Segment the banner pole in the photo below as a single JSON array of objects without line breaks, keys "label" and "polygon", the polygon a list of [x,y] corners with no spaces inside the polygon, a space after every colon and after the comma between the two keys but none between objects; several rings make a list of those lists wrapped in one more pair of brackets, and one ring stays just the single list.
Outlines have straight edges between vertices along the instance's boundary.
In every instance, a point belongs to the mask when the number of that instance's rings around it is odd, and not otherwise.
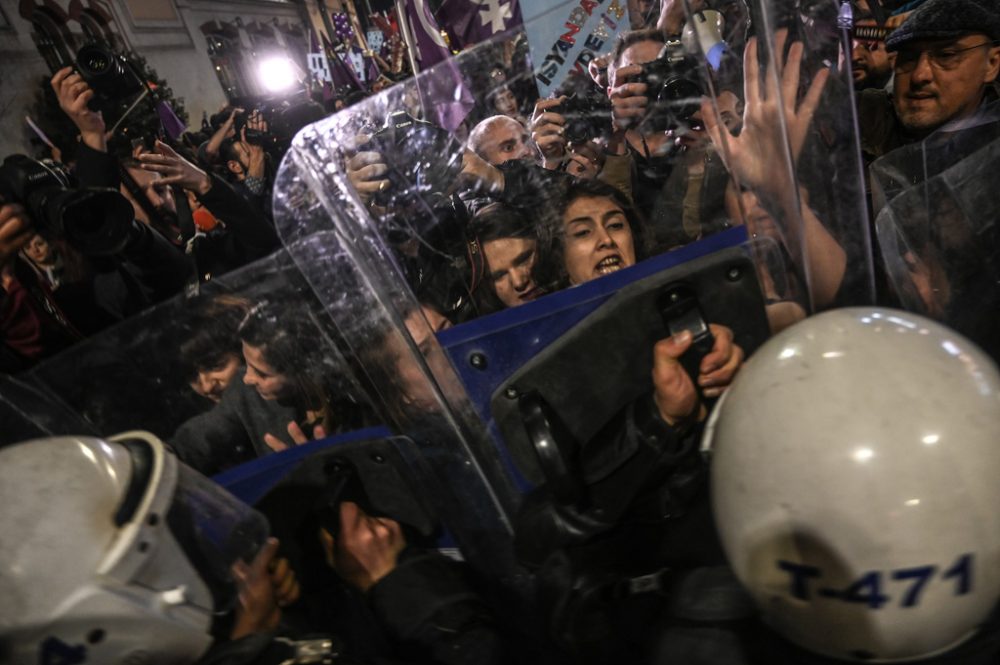
[{"label": "banner pole", "polygon": [[414,37],[409,23],[405,4],[407,0],[395,0],[395,5],[397,13],[397,17],[404,41],[406,45],[413,75],[416,76],[420,71],[418,67],[414,43]]}]

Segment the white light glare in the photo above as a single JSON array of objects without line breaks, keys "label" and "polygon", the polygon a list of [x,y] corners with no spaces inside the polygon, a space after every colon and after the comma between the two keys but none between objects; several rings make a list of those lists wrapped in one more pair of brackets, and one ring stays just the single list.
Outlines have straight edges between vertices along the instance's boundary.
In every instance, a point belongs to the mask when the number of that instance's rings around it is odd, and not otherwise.
[{"label": "white light glare", "polygon": [[941,437],[937,434],[928,434],[922,438],[922,442],[926,445],[933,445],[938,443]]},{"label": "white light glare", "polygon": [[874,456],[874,452],[871,448],[863,447],[855,450],[853,454],[854,460],[860,463],[863,463],[868,461]]},{"label": "white light glare", "polygon": [[286,91],[296,85],[297,81],[296,67],[289,58],[282,56],[274,56],[261,62],[258,67],[258,77],[262,86],[270,93],[278,93]]}]

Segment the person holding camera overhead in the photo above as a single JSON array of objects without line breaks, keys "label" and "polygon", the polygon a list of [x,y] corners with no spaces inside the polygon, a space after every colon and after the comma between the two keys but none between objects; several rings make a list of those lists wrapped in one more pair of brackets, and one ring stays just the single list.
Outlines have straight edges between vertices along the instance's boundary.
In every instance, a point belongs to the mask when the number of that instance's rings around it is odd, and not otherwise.
[{"label": "person holding camera overhead", "polygon": [[[4,371],[15,372],[58,352],[77,341],[179,292],[192,274],[189,259],[147,225],[137,222],[134,208],[118,191],[120,180],[117,162],[107,155],[103,117],[86,106],[95,94],[77,73],[66,67],[53,78],[61,105],[80,130],[79,184],[59,164],[39,162],[23,155],[8,155],[0,169],[0,235],[4,236],[0,252],[0,328],[3,340],[0,363]],[[17,253],[39,230],[48,242],[64,246],[63,258],[82,256],[73,270],[63,272],[58,282]]]},{"label": "person holding camera overhead", "polygon": [[[166,198],[174,185],[194,193],[197,199],[222,222],[222,227],[201,236],[184,238],[190,245],[198,279],[203,281],[267,255],[278,247],[278,240],[272,226],[262,213],[221,179],[202,170],[184,158],[163,141],[156,141],[153,151],[138,151],[134,170],[148,178],[148,193],[157,199]],[[81,132],[78,168],[82,184],[103,187],[118,188],[122,186],[122,165],[107,149],[104,120],[100,112],[91,110],[88,105],[95,93],[81,76],[67,67],[53,76],[52,83],[61,107]],[[143,206],[133,199],[133,206],[139,219],[143,221]]]}]

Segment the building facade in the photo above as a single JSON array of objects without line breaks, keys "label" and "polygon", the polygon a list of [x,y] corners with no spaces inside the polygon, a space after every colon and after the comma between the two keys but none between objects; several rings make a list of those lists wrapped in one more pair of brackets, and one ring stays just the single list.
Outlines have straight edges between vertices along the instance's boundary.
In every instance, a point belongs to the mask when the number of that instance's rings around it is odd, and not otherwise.
[{"label": "building facade", "polygon": [[204,113],[210,116],[232,99],[263,93],[256,75],[256,65],[270,54],[287,55],[306,72],[310,27],[322,33],[331,13],[345,11],[340,0],[0,0],[0,136],[0,158],[15,152],[29,152],[32,131],[24,117],[30,114],[41,81],[63,66],[73,63],[76,51],[86,43],[99,42],[118,50],[129,49],[140,54],[183,102],[193,129],[199,126]]}]

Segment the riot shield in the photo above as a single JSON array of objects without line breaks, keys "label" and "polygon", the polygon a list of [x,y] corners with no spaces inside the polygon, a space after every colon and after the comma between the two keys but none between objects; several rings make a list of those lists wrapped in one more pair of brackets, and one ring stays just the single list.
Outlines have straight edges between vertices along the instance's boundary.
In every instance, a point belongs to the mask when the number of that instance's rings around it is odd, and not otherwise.
[{"label": "riot shield", "polygon": [[[575,73],[556,86],[548,69],[559,58],[508,63],[494,76],[503,41],[523,39],[517,31],[477,45],[399,85],[309,127],[298,135],[278,174],[274,215],[287,249],[358,367],[376,408],[394,431],[408,433],[452,500],[453,522],[460,540],[474,529],[479,553],[507,551],[511,519],[524,493],[547,479],[518,407],[519,397],[533,391],[565,419],[574,439],[593,438],[612,415],[650,389],[651,345],[679,329],[666,320],[660,298],[679,285],[694,291],[699,307],[696,321],[726,323],[749,353],[767,336],[767,330],[835,305],[872,301],[870,241],[849,71],[840,65],[847,31],[838,27],[839,5],[832,1],[753,5],[719,3],[732,24],[704,38],[696,27],[707,20],[699,3],[685,3],[683,14],[692,34],[663,42],[658,73],[643,68],[652,116],[647,125],[624,128],[613,123],[606,91],[587,74],[588,55],[568,64]],[[570,211],[580,198],[603,205],[616,218],[615,252],[578,256]],[[540,75],[557,94],[547,105],[525,97],[501,119],[491,101],[498,88],[529,89]],[[641,165],[657,183],[645,210],[629,175]],[[560,155],[545,154],[547,120],[578,136],[564,141]],[[616,129],[636,132],[623,152],[610,155]],[[742,132],[729,122],[734,97],[744,119]],[[753,40],[744,46],[740,24],[752,15]],[[643,143],[663,146],[663,153],[635,155]],[[587,360],[609,348],[616,352],[606,364]],[[573,2],[552,8],[572,15]],[[734,42],[716,49],[719,34]],[[686,224],[685,207],[697,210]]]},{"label": "riot shield", "polygon": [[940,320],[977,342],[996,359],[998,355],[997,285],[1000,278],[997,263],[997,217],[993,194],[998,184],[997,165],[1000,161],[1000,117],[996,103],[986,107],[966,126],[942,129],[923,141],[896,150],[875,162],[871,168],[877,214],[876,227],[880,248],[892,287],[905,308]]},{"label": "riot shield", "polygon": [[[410,441],[397,457],[415,469],[413,483],[472,565],[518,588],[525,579],[514,558],[511,522],[529,491],[567,479],[543,431],[530,428],[527,394],[564,421],[573,445],[598,437],[608,419],[651,393],[652,345],[684,330],[701,338],[711,324],[724,324],[748,355],[774,330],[826,306],[870,300],[870,260],[848,72],[838,68],[837,4],[802,2],[748,8],[740,2],[709,3],[727,23],[708,37],[670,39],[657,73],[646,71],[650,116],[642,129],[617,126],[606,88],[589,78],[588,63],[613,49],[608,24],[619,26],[621,3],[598,3],[576,58],[531,62],[523,45],[531,27],[498,36],[300,132],[283,162],[275,186],[274,213],[284,250],[202,286],[198,297],[181,296],[101,334],[17,377],[26,402],[43,402],[80,417],[44,425],[43,432],[152,430],[196,466],[210,474],[303,442],[381,424]],[[500,89],[514,93],[518,105],[492,128],[478,125],[494,116]],[[552,118],[561,115],[562,152],[543,154]],[[684,3],[681,29],[707,22],[701,3]],[[213,361],[199,365],[184,360],[196,340],[214,350]],[[548,77],[560,102],[536,105],[538,76]],[[599,248],[570,227],[576,223],[602,229]],[[633,186],[632,173],[642,167],[649,183],[645,200]],[[749,14],[758,40],[744,50],[743,35]],[[577,4],[566,2],[550,9],[578,19]],[[540,52],[562,54],[565,31]],[[571,77],[557,83],[546,69],[556,63]],[[504,64],[504,42],[514,43],[514,60]],[[225,391],[211,373],[228,368]],[[744,117],[742,132],[723,123]]]}]

